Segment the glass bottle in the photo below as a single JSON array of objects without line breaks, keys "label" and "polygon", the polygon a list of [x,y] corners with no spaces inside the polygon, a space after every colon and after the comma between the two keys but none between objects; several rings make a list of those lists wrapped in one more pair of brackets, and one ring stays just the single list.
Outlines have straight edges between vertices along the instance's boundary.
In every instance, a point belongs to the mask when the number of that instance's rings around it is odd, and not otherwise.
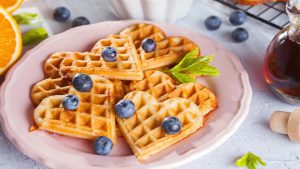
[{"label": "glass bottle", "polygon": [[274,38],[271,42],[268,48],[265,56],[264,67],[264,73],[266,81],[269,85],[274,94],[280,98],[284,101],[291,104],[296,104],[300,105],[300,0],[288,0],[286,8],[290,21],[290,25],[279,32]]}]

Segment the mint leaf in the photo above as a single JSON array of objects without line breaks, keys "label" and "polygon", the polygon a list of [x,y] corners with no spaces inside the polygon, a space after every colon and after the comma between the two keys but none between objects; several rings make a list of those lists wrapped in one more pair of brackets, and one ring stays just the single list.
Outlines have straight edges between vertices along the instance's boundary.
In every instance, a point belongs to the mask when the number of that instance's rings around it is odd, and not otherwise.
[{"label": "mint leaf", "polygon": [[186,54],[184,58],[174,67],[172,69],[173,71],[177,71],[186,67],[195,62],[196,58],[196,56],[199,52],[199,48],[195,48],[194,50]]},{"label": "mint leaf", "polygon": [[241,158],[237,160],[235,164],[239,167],[243,167],[247,166],[249,155],[249,153],[246,154]]},{"label": "mint leaf", "polygon": [[250,152],[248,152],[248,153],[244,155],[244,156],[237,160],[235,164],[239,167],[247,167],[249,169],[258,169],[257,166],[259,164],[263,166],[266,166],[266,163],[258,156],[257,156],[254,154]]},{"label": "mint leaf", "polygon": [[26,13],[21,13],[13,16],[17,23],[23,25],[29,25],[36,24],[42,21],[40,17],[39,17],[37,13],[32,13],[24,12]]},{"label": "mint leaf", "polygon": [[199,63],[196,63],[184,69],[184,70],[188,70],[189,71],[195,75],[205,75],[216,76],[220,74],[219,70],[218,69],[214,67],[201,62],[197,62]]},{"label": "mint leaf", "polygon": [[252,154],[253,158],[263,166],[266,166],[266,163],[258,156],[254,154]]},{"label": "mint leaf", "polygon": [[172,74],[178,81],[182,83],[186,83],[195,82],[195,79],[192,77],[190,75],[177,72],[172,72]]},{"label": "mint leaf", "polygon": [[214,54],[206,56],[204,56],[200,57],[195,60],[195,62],[200,62],[208,64],[211,63],[214,58]]},{"label": "mint leaf", "polygon": [[45,28],[37,28],[26,32],[22,35],[22,41],[24,46],[38,42],[43,40],[48,37],[48,34]]},{"label": "mint leaf", "polygon": [[204,75],[218,76],[220,73],[218,69],[214,67],[209,65],[212,61],[214,57],[214,55],[204,56],[200,57],[196,57],[199,52],[199,48],[197,48],[192,51],[186,54],[184,58],[174,67],[170,70],[170,71],[175,78],[182,83],[196,82],[195,77],[195,76]]}]

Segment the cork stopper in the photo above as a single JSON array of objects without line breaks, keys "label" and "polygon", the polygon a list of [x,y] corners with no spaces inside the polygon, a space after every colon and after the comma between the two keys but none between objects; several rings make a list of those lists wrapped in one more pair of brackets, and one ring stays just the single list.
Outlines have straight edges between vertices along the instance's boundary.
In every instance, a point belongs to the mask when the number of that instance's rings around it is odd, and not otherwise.
[{"label": "cork stopper", "polygon": [[275,132],[288,135],[290,140],[295,142],[299,142],[300,144],[300,108],[299,108],[292,112],[275,111],[272,115],[269,122],[271,130]]},{"label": "cork stopper", "polygon": [[290,112],[276,111],[272,114],[272,115],[269,122],[271,130],[278,133],[284,134],[288,134],[288,130],[287,128],[288,124],[288,120],[290,116],[291,113]]}]

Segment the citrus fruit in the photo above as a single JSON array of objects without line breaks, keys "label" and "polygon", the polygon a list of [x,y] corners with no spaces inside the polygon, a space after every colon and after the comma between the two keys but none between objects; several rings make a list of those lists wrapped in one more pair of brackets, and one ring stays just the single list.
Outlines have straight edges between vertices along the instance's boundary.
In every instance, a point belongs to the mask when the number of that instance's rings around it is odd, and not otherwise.
[{"label": "citrus fruit", "polygon": [[0,0],[0,6],[1,6],[7,10],[7,11],[11,13],[20,7],[24,0]]},{"label": "citrus fruit", "polygon": [[4,8],[0,7],[0,35],[0,75],[4,74],[11,65],[15,63],[20,56],[22,49],[22,40],[21,33],[17,24],[13,18]]}]

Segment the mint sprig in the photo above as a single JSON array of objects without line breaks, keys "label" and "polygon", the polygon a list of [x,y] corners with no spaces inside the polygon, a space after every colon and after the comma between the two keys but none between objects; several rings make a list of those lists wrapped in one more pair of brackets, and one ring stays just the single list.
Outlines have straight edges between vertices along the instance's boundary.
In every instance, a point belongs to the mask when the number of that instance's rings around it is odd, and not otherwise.
[{"label": "mint sprig", "polygon": [[250,152],[249,152],[244,155],[244,156],[237,160],[235,164],[239,167],[247,167],[249,169],[258,169],[257,167],[259,164],[263,166],[266,166],[266,163],[258,156]]},{"label": "mint sprig", "polygon": [[46,29],[44,28],[36,28],[34,29],[33,29],[24,33],[22,36],[22,41],[24,46],[38,42],[43,40],[47,38],[48,37],[48,33]]},{"label": "mint sprig", "polygon": [[196,81],[195,77],[204,75],[215,76],[219,75],[220,73],[218,69],[210,65],[209,65],[212,61],[214,57],[214,55],[204,56],[200,57],[196,57],[199,51],[199,48],[197,48],[192,51],[186,54],[184,58],[175,66],[170,70],[170,72],[176,79],[182,83],[187,83]]},{"label": "mint sprig", "polygon": [[25,13],[20,13],[13,16],[17,23],[21,25],[31,25],[39,23],[42,21],[38,14],[37,13],[33,13],[23,12]]}]

